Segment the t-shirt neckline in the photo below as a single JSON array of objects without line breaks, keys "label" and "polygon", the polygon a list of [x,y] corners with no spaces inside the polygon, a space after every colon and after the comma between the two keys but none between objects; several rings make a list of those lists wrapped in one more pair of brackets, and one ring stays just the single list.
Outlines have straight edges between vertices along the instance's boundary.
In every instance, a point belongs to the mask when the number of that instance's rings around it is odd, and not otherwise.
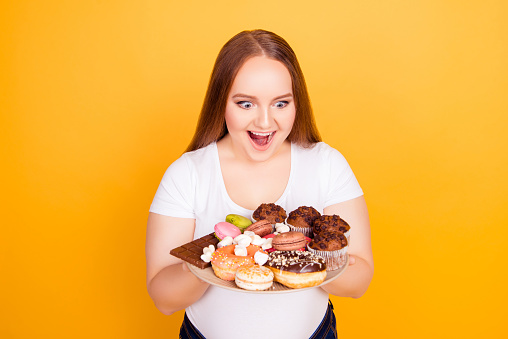
[{"label": "t-shirt neckline", "polygon": [[[217,143],[215,142],[213,143],[214,153],[214,158],[217,176],[218,176],[218,182],[220,182],[220,187],[222,194],[226,199],[231,206],[237,210],[240,210],[242,214],[248,215],[252,214],[255,210],[250,210],[244,207],[239,205],[232,200],[227,191],[222,173],[218,151]],[[282,194],[274,203],[278,205],[282,205],[282,203],[288,194],[293,180],[295,168],[296,158],[296,146],[292,143],[290,143],[291,147],[290,164],[290,173],[288,181],[284,190]]]}]

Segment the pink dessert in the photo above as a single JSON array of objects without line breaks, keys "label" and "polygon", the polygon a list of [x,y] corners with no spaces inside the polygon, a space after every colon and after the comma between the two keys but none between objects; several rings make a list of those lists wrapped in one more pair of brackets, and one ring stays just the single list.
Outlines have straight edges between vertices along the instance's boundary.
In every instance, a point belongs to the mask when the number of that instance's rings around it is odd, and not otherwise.
[{"label": "pink dessert", "polygon": [[226,236],[230,236],[234,238],[242,233],[240,229],[236,226],[228,222],[218,222],[214,227],[214,231],[217,238],[221,240],[225,238]]}]

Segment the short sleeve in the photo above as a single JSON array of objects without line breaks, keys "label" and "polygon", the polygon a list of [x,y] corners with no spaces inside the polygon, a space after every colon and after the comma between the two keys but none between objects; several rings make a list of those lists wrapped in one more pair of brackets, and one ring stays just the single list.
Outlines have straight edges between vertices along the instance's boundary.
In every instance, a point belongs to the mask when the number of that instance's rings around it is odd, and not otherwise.
[{"label": "short sleeve", "polygon": [[329,177],[327,193],[325,201],[325,206],[330,206],[345,201],[361,196],[363,192],[351,168],[343,155],[338,151],[333,148],[328,146],[327,152],[325,152],[326,158],[326,162],[328,165],[328,179]]},{"label": "short sleeve", "polygon": [[184,155],[171,164],[165,173],[158,188],[150,208],[150,212],[168,216],[184,218],[195,218],[193,205],[195,188],[195,180],[193,177],[193,172],[190,168]]}]

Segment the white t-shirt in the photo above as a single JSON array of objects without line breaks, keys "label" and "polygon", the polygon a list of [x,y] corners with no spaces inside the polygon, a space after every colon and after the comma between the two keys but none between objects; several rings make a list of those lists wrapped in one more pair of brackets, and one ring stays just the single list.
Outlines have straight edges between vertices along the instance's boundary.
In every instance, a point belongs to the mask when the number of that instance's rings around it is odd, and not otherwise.
[{"label": "white t-shirt", "polygon": [[[290,293],[268,294],[238,292],[211,285],[198,301],[186,309],[187,316],[207,339],[252,338],[309,338],[321,322],[327,308],[328,294],[320,288],[313,288]],[[150,212],[169,216],[196,219],[195,239],[213,232],[214,224],[225,220],[226,215],[234,213],[250,218],[253,212],[238,205],[228,196],[222,176],[216,142],[204,148],[184,154],[169,167],[163,177],[150,208]],[[283,195],[274,203],[284,208],[288,213],[300,206],[312,206],[322,213],[325,207],[361,196],[363,193],[352,171],[344,157],[336,150],[321,141],[311,148],[303,148],[295,144],[291,144],[291,167],[289,180]]]}]

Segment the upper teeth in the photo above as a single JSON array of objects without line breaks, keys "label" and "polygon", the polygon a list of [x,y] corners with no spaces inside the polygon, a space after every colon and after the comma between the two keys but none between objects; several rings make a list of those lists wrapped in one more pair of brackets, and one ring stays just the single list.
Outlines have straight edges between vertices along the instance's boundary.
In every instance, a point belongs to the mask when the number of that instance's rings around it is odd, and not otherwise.
[{"label": "upper teeth", "polygon": [[252,134],[260,136],[268,136],[273,133],[271,132],[261,133],[255,132],[251,132]]}]

